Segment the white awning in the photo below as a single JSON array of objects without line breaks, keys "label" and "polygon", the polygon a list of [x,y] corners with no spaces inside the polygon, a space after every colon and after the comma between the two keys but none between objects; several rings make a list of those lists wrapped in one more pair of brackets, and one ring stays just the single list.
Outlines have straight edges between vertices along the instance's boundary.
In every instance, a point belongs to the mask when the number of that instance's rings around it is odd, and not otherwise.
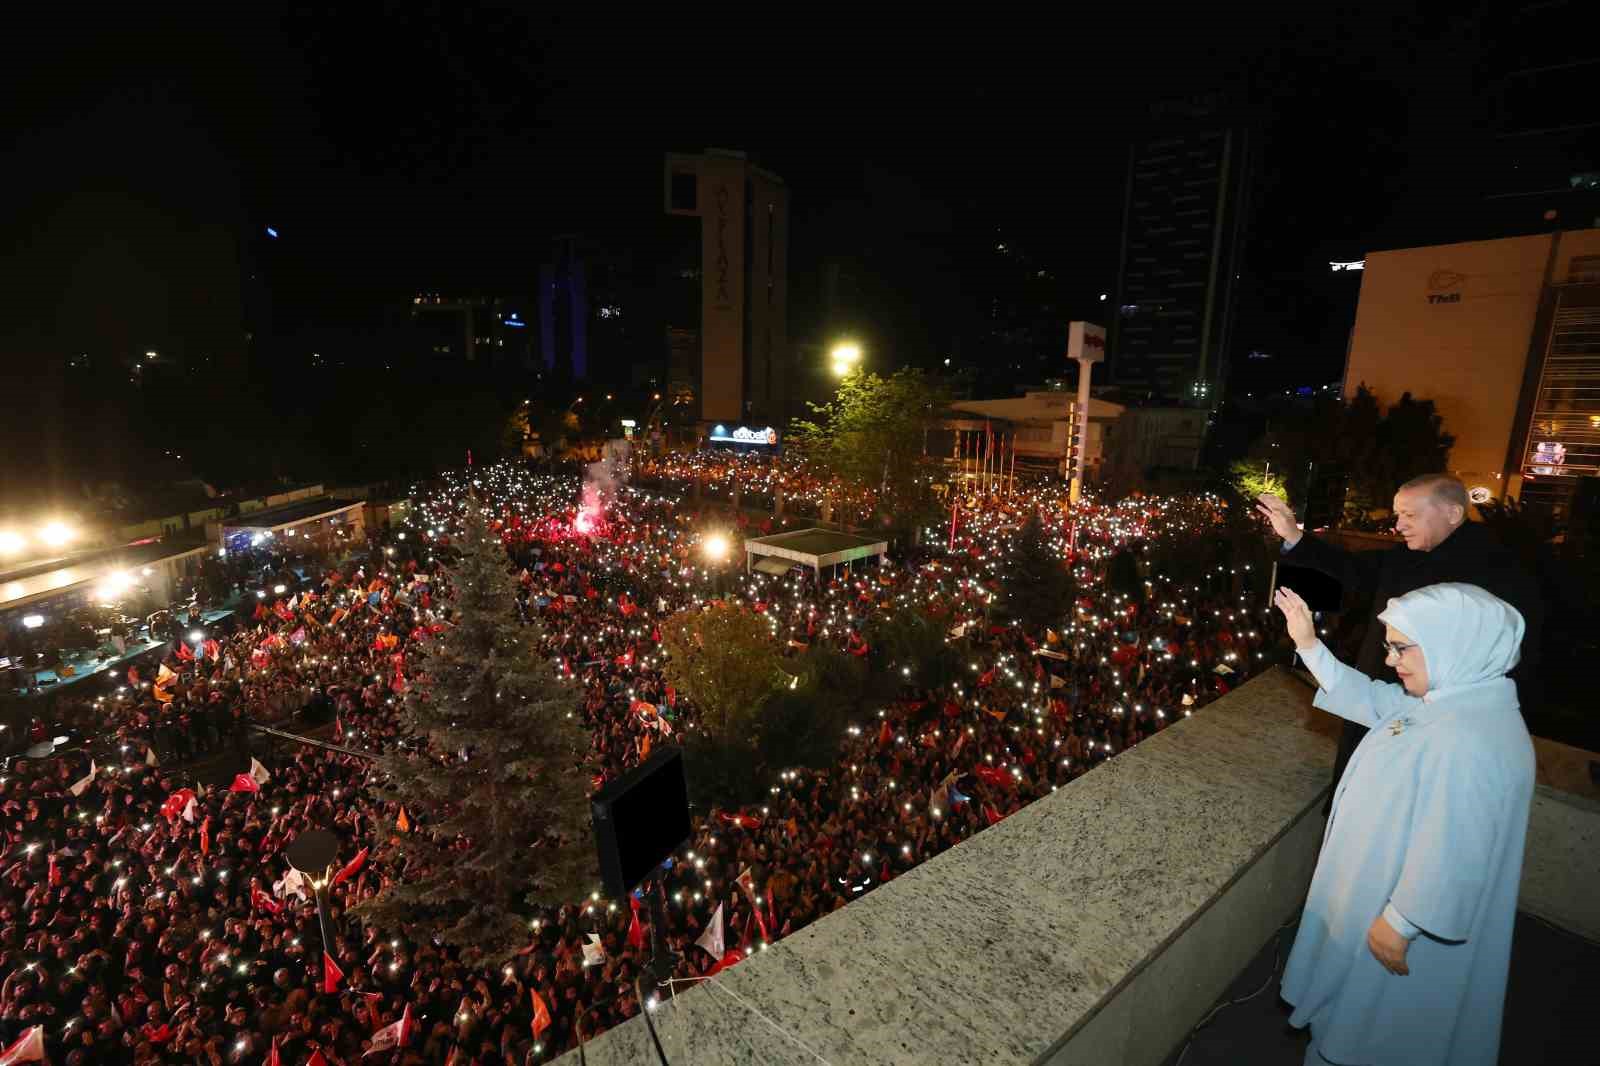
[{"label": "white awning", "polygon": [[781,575],[798,565],[794,560],[772,557],[761,557],[754,562],[754,569],[764,573],[775,575]]}]

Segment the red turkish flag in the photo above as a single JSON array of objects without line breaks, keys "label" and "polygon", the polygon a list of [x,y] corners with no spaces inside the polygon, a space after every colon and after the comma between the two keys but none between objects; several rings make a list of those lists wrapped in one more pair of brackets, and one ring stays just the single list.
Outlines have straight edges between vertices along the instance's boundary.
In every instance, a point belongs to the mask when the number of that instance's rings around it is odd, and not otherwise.
[{"label": "red turkish flag", "polygon": [[258,909],[274,915],[280,913],[282,909],[282,904],[275,901],[258,886],[253,886],[251,896],[253,906]]},{"label": "red turkish flag", "polygon": [[364,847],[357,854],[350,863],[339,870],[330,883],[330,887],[335,886],[349,879],[357,874],[363,866],[369,854],[369,848]]},{"label": "red turkish flag", "polygon": [[325,949],[324,954],[324,965],[323,988],[325,994],[336,994],[340,983],[345,975],[330,954]]},{"label": "red turkish flag", "polygon": [[630,896],[630,905],[632,914],[627,934],[627,941],[630,947],[636,950],[644,948],[645,939],[642,925],[639,915],[639,900],[635,897]]}]

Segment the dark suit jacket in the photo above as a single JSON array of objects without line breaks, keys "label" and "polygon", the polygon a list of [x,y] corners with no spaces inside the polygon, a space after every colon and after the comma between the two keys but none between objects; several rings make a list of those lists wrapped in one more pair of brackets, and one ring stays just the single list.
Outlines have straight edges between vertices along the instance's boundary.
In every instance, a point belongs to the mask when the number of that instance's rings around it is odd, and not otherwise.
[{"label": "dark suit jacket", "polygon": [[[1376,618],[1391,599],[1432,584],[1455,582],[1475,584],[1509,603],[1521,613],[1526,625],[1520,662],[1510,675],[1517,683],[1518,698],[1524,712],[1538,705],[1538,656],[1545,609],[1537,579],[1479,523],[1467,522],[1430,552],[1414,552],[1402,544],[1390,549],[1361,552],[1346,551],[1307,533],[1280,561],[1313,569],[1339,580],[1344,586],[1343,610],[1366,610],[1368,619],[1354,666],[1372,679],[1390,682],[1399,680],[1385,662],[1385,625]],[[1333,775],[1335,790],[1352,753],[1367,729],[1346,720]]]}]

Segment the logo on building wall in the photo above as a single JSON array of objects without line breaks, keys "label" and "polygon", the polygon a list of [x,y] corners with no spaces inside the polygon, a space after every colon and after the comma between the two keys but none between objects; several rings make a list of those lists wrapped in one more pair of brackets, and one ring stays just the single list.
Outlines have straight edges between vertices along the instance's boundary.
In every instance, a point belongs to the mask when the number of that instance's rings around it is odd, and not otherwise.
[{"label": "logo on building wall", "polygon": [[1431,273],[1428,279],[1426,300],[1430,304],[1443,304],[1460,303],[1462,296],[1458,289],[1467,279],[1467,275],[1453,271],[1440,269]]},{"label": "logo on building wall", "polygon": [[742,444],[774,446],[778,443],[778,434],[774,427],[763,427],[759,428],[739,426],[729,431],[725,424],[717,424],[709,435],[709,440]]}]

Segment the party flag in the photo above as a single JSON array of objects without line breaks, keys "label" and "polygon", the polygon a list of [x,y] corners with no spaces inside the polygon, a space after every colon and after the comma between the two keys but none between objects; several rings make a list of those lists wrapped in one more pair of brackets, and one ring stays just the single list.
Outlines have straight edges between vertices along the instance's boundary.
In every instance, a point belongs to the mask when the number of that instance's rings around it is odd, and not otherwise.
[{"label": "party flag", "polygon": [[543,1031],[552,1024],[551,1017],[547,1007],[537,989],[530,989],[530,994],[533,1012],[532,1031],[535,1040],[539,1039]]},{"label": "party flag", "polygon": [[267,769],[255,757],[251,757],[249,776],[259,785],[264,785],[270,780],[271,775]]},{"label": "party flag", "polygon": [[406,1003],[400,1020],[373,1034],[370,1049],[364,1053],[363,1057],[377,1052],[405,1046],[409,1041],[415,1027],[411,1015],[410,1005]]},{"label": "party flag", "polygon": [[45,1057],[45,1049],[42,1032],[43,1027],[37,1025],[30,1028],[14,1043],[0,1053],[0,1066],[13,1066],[18,1063],[44,1061]]},{"label": "party flag", "polygon": [[402,805],[397,819],[396,826],[401,832],[409,833],[411,829],[411,823],[403,806]]},{"label": "party flag", "polygon": [[721,959],[726,952],[723,911],[724,905],[719,902],[710,922],[695,943],[715,959]]}]

